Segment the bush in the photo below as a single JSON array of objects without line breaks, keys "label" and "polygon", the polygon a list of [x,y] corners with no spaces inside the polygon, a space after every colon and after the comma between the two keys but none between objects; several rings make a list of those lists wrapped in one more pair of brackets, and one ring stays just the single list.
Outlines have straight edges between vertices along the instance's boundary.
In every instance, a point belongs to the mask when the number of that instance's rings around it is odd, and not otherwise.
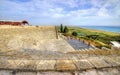
[{"label": "bush", "polygon": [[74,36],[77,36],[78,35],[77,32],[73,31],[75,32],[72,32],[73,37]]},{"label": "bush", "polygon": [[38,27],[40,26],[35,26]]},{"label": "bush", "polygon": [[87,35],[86,37],[90,39],[90,38],[95,40],[96,39],[100,36],[98,35]]}]

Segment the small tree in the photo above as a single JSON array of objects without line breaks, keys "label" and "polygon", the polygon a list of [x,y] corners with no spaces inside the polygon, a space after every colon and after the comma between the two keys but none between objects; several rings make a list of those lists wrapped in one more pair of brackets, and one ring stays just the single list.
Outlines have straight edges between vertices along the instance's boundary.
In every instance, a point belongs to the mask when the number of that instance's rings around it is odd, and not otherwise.
[{"label": "small tree", "polygon": [[73,31],[75,32],[72,32],[73,37],[74,36],[77,36],[78,35],[77,32]]},{"label": "small tree", "polygon": [[61,34],[63,31],[63,25],[61,23],[60,30]]},{"label": "small tree", "polygon": [[63,32],[66,33],[68,32],[68,29],[66,25]]}]

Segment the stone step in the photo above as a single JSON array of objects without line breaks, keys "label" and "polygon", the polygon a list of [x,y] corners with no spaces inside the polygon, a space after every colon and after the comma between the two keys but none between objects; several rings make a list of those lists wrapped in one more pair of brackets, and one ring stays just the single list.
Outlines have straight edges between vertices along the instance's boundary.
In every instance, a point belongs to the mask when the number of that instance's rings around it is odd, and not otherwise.
[{"label": "stone step", "polygon": [[74,62],[77,68],[77,70],[84,70],[89,69],[95,67],[86,59],[82,59],[80,60],[74,60]]},{"label": "stone step", "polygon": [[56,70],[61,71],[62,70],[63,71],[76,70],[76,68],[72,60],[57,60],[56,65],[55,63],[55,68]]},{"label": "stone step", "polygon": [[14,69],[25,70],[33,70],[48,71],[67,71],[84,70],[94,68],[99,69],[104,68],[115,67],[120,66],[120,57],[118,56],[115,57],[109,56],[90,57],[87,55],[85,56],[84,54],[83,56],[79,54],[71,54],[70,57],[71,55],[71,59],[69,58],[71,60],[60,59],[62,60],[58,59],[60,60],[56,59],[58,60],[12,60],[14,59],[10,60],[7,60],[1,59],[0,64],[0,69],[11,69],[16,70]]},{"label": "stone step", "polygon": [[56,61],[54,60],[40,60],[38,64],[36,64],[37,68],[35,69],[40,70],[45,70],[43,71],[48,70],[55,70],[55,65]]},{"label": "stone step", "polygon": [[[16,72],[15,75],[37,75],[36,72]],[[14,75],[14,74],[13,73],[13,75]]]},{"label": "stone step", "polygon": [[114,67],[114,66],[118,66],[119,64],[115,61],[112,59],[108,57],[104,57],[103,60],[109,64]]},{"label": "stone step", "polygon": [[112,65],[110,65],[104,61],[104,60],[97,57],[93,57],[87,60],[90,61],[91,65],[92,64],[97,68],[98,68],[110,67]]},{"label": "stone step", "polygon": [[74,54],[69,54],[69,59],[72,60],[79,60],[79,59],[78,55]]},{"label": "stone step", "polygon": [[120,57],[116,57],[115,60],[116,62],[120,64]]}]

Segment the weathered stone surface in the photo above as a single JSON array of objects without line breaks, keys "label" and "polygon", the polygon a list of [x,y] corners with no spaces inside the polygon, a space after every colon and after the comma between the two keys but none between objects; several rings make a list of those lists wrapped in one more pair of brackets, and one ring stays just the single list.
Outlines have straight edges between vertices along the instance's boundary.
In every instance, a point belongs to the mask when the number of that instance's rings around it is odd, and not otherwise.
[{"label": "weathered stone surface", "polygon": [[76,65],[78,70],[82,70],[89,69],[95,67],[86,59],[82,59],[80,60],[75,60],[74,62]]},{"label": "weathered stone surface", "polygon": [[37,75],[72,75],[71,72],[56,72],[52,71],[54,72],[37,72]]},{"label": "weathered stone surface", "polygon": [[11,66],[7,60],[0,59],[0,68],[3,69],[8,69],[10,66],[11,68]]},{"label": "weathered stone surface", "polygon": [[64,70],[62,71],[67,70],[76,70],[76,68],[72,60],[57,60],[56,64],[55,65],[55,69],[58,70]]},{"label": "weathered stone surface", "polygon": [[15,72],[17,73],[13,74],[14,75],[37,75],[36,72]]},{"label": "weathered stone surface", "polygon": [[87,60],[91,62],[89,63],[92,63],[96,68],[109,67],[112,65],[107,64],[104,60],[97,57],[93,57],[91,58],[90,58]]},{"label": "weathered stone surface", "polygon": [[[54,66],[55,66],[56,60],[8,60],[8,64],[5,65],[4,66],[1,66],[1,68],[6,68],[6,69],[21,69],[22,70],[23,69],[23,70],[46,70],[49,71],[49,70],[55,70]],[[10,66],[8,67],[8,66],[5,66],[9,64]],[[5,62],[6,63],[6,62]],[[6,67],[7,67],[7,68]]]},{"label": "weathered stone surface", "polygon": [[[119,70],[120,62],[120,57],[119,55],[115,55],[114,57],[109,53],[112,51],[108,51],[104,52],[104,50],[98,50],[98,49],[90,51],[88,50],[75,51],[65,40],[56,38],[55,27],[53,26],[44,27],[40,26],[41,27],[30,26],[27,27],[7,28],[1,28],[0,31],[0,69],[0,75],[10,75],[16,72],[16,75],[37,75],[53,75],[71,75],[72,73],[77,71],[76,75],[87,75],[91,74],[111,75],[119,75],[120,69]],[[102,69],[107,68],[105,67],[110,68],[112,67],[116,69],[114,69],[98,71],[98,69]],[[16,71],[14,72],[14,70],[18,70],[18,69],[21,71]],[[59,72],[57,71],[67,71],[65,72]],[[4,71],[1,71],[1,70],[5,69],[7,69]],[[11,69],[13,71],[6,71]],[[24,71],[30,71],[28,72],[22,72]],[[37,71],[35,72],[30,72],[32,71]],[[79,71],[83,71],[82,72],[78,72]],[[92,69],[95,68],[97,69]]]},{"label": "weathered stone surface", "polygon": [[104,57],[103,59],[109,64],[112,66],[118,66],[120,64],[118,63],[114,60],[108,57]]},{"label": "weathered stone surface", "polygon": [[79,60],[79,59],[78,55],[74,54],[67,54],[69,55],[69,59],[74,60]]},{"label": "weathered stone surface", "polygon": [[114,57],[109,57],[110,59],[114,61],[120,66],[120,57],[116,57],[118,56]]},{"label": "weathered stone surface", "polygon": [[66,41],[62,39],[58,39],[56,38],[57,34],[56,33],[55,26],[41,26],[37,27],[33,26],[27,27],[26,26],[21,28],[17,27],[17,28],[12,27],[14,28],[1,28],[0,31],[0,40],[3,40],[1,41],[0,42],[0,48],[3,50],[9,49],[10,50],[17,50],[26,49],[39,50],[44,51],[42,50],[57,51],[65,53],[68,51],[72,51],[74,50]]},{"label": "weathered stone surface", "polygon": [[37,68],[35,69],[40,70],[45,70],[43,71],[48,70],[46,71],[51,70],[55,70],[55,65],[56,61],[54,60],[40,60],[39,63],[36,64]]},{"label": "weathered stone surface", "polygon": [[0,75],[120,75],[120,70],[119,72],[120,69],[118,68],[107,68],[103,69],[91,69],[84,71],[72,71],[74,72],[66,71],[62,72],[54,71],[34,71],[36,72],[32,71],[23,71],[15,70],[17,71],[13,70],[0,70]]},{"label": "weathered stone surface", "polygon": [[20,69],[23,70],[21,69],[25,70],[23,69],[30,70],[36,70],[36,63],[40,60],[8,60],[8,61],[11,66],[7,69]]},{"label": "weathered stone surface", "polygon": [[0,70],[0,75],[12,75],[12,71],[6,70]]}]

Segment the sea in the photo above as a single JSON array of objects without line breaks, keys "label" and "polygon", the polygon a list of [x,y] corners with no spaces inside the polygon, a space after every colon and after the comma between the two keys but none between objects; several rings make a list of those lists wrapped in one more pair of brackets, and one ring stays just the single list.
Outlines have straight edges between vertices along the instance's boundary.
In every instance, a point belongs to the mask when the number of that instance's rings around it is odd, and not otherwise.
[{"label": "sea", "polygon": [[91,29],[100,30],[111,32],[120,33],[120,26],[81,26],[79,27]]}]

